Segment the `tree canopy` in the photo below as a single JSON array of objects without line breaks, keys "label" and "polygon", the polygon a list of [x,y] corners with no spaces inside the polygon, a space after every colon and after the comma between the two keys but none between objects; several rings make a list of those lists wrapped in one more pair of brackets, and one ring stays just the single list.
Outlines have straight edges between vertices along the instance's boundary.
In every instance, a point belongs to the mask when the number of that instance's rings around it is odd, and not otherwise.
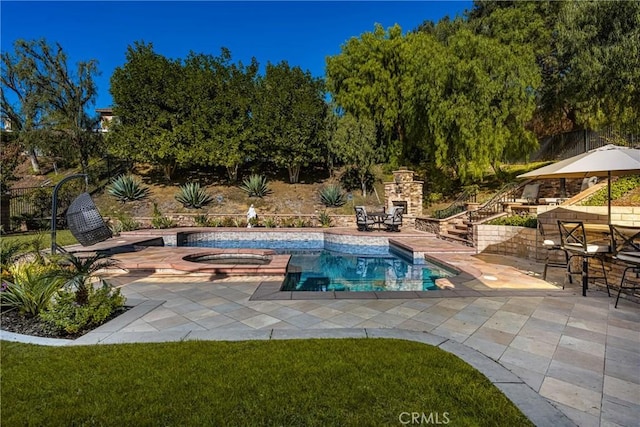
[{"label": "tree canopy", "polygon": [[14,44],[15,53],[2,52],[2,88],[0,104],[3,116],[10,120],[12,131],[17,132],[20,144],[31,153],[33,167],[37,172],[39,167],[35,154],[36,149],[77,160],[86,174],[89,156],[95,153],[99,148],[99,139],[95,133],[97,121],[87,110],[94,105],[97,90],[93,79],[98,73],[97,60],[78,61],[75,73],[69,69],[65,52],[60,44],[50,45],[43,39],[29,41],[19,40]]}]

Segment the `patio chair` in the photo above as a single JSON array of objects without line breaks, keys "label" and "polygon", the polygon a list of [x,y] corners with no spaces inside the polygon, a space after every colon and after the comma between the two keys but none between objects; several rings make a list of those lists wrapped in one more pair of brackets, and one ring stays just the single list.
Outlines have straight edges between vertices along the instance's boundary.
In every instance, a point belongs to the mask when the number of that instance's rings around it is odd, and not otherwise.
[{"label": "patio chair", "polygon": [[66,216],[68,228],[72,234],[82,246],[89,246],[105,240],[112,237],[112,233],[109,227],[105,223],[96,206],[89,194],[85,192],[79,195],[71,204],[67,210]]},{"label": "patio chair", "polygon": [[[566,250],[561,247],[560,240],[552,240],[545,232],[542,224],[538,219],[538,230],[542,238],[543,246],[546,251],[545,263],[542,280],[546,280],[548,268],[550,267],[567,269],[568,266],[569,256]],[[572,276],[569,274],[569,280],[572,285]],[[561,253],[562,258],[558,257]]]},{"label": "patio chair", "polygon": [[[583,281],[583,292],[586,292],[586,285],[590,279],[604,279],[608,295],[610,296],[609,286],[604,265],[603,256],[611,251],[608,243],[594,241],[588,242],[583,221],[567,221],[557,220],[561,238],[561,249],[566,250],[569,255],[566,273],[568,278],[575,274],[581,274]],[[596,259],[600,261],[602,272],[602,276],[589,276],[589,272],[588,263],[589,259]],[[578,257],[582,259],[582,269],[579,271],[572,271],[571,266],[571,261],[574,257]]]},{"label": "patio chair", "polygon": [[633,227],[617,225],[610,225],[610,231],[612,250],[614,259],[621,261],[628,265],[625,269],[622,276],[618,293],[615,304],[615,308],[617,308],[618,303],[622,289],[636,290],[640,288],[640,280],[636,280],[634,285],[632,281],[630,286],[624,286],[627,281],[627,274],[630,270],[635,273],[636,278],[640,278],[640,227]]},{"label": "patio chair", "polygon": [[393,206],[387,216],[383,223],[386,227],[386,231],[393,231],[400,232],[399,228],[402,224],[402,216],[404,209],[402,206]]},{"label": "patio chair", "polygon": [[537,204],[540,184],[528,184],[524,186],[523,191],[521,197],[514,200],[514,202],[526,204]]},{"label": "patio chair", "polygon": [[598,180],[598,177],[594,176],[595,177],[590,177],[584,178],[581,184],[581,187],[580,192],[582,192],[593,186],[597,184]]},{"label": "patio chair", "polygon": [[358,231],[371,231],[371,226],[375,224],[375,220],[367,216],[366,210],[364,206],[355,206],[354,208],[356,216],[356,222]]}]

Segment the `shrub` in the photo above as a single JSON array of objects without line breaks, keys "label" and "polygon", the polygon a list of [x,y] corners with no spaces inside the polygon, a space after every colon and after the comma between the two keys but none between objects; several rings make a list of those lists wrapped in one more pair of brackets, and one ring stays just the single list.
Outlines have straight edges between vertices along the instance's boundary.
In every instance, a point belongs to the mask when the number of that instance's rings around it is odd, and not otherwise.
[{"label": "shrub", "polygon": [[239,228],[246,228],[248,224],[246,220],[235,218],[237,219],[233,219],[233,226]]},{"label": "shrub", "polygon": [[[343,187],[348,191],[361,190],[361,185],[358,170],[357,168],[351,167],[344,172],[341,177],[340,181]],[[373,188],[375,182],[375,178],[373,174],[368,170],[365,177],[365,184],[367,189]]]},{"label": "shrub", "polygon": [[35,262],[23,262],[12,265],[9,270],[14,282],[3,282],[2,290],[0,293],[0,304],[3,308],[16,309],[23,315],[36,316],[48,307],[55,293],[62,288],[65,282],[64,278],[52,274],[52,265],[45,265]]},{"label": "shrub", "polygon": [[299,228],[303,228],[309,226],[308,222],[302,218],[296,218],[293,222],[293,227]]},{"label": "shrub", "polygon": [[120,223],[121,231],[132,231],[136,230],[140,228],[140,223],[134,220],[131,216],[125,214],[121,214],[117,216],[117,218]]},{"label": "shrub", "polygon": [[520,226],[530,228],[537,228],[537,217],[533,216],[526,216],[515,215],[511,216],[506,216],[495,219],[487,222],[487,224],[492,225]]},{"label": "shrub", "polygon": [[281,227],[288,228],[295,227],[295,221],[294,219],[289,217],[286,217],[281,219],[280,224]]},{"label": "shrub", "polygon": [[323,188],[320,192],[320,198],[322,203],[327,207],[338,207],[343,206],[346,202],[346,197],[342,189],[339,185],[331,185]]},{"label": "shrub", "polygon": [[[611,183],[611,199],[615,200],[623,196],[630,191],[631,191],[640,186],[640,176],[629,176],[620,178],[616,181]],[[608,190],[606,187],[599,190],[586,200],[581,203],[581,205],[588,206],[606,206],[608,203]]]},{"label": "shrub", "polygon": [[277,220],[274,218],[270,217],[266,217],[265,219],[264,217],[263,223],[264,227],[269,228],[273,228],[277,227]]},{"label": "shrub", "polygon": [[153,216],[151,222],[152,227],[156,229],[163,229],[175,227],[176,223],[170,218],[163,215],[159,209],[157,203],[153,202]]},{"label": "shrub", "polygon": [[111,231],[114,236],[119,236],[122,231],[123,233],[124,229],[122,222],[118,220],[113,220],[115,221],[111,221],[108,225]]},{"label": "shrub", "polygon": [[10,272],[10,268],[17,260],[21,255],[25,248],[26,244],[25,242],[18,240],[10,240],[2,239],[0,242],[0,265],[1,279],[11,281],[12,277]]},{"label": "shrub", "polygon": [[46,322],[63,331],[69,334],[75,334],[89,327],[97,326],[101,324],[106,320],[115,312],[123,307],[125,299],[121,294],[119,289],[114,289],[106,281],[102,280],[101,287],[97,288],[91,286],[89,290],[87,304],[81,305],[77,304],[75,293],[68,290],[60,291],[49,308],[41,313],[40,317]]},{"label": "shrub", "polygon": [[332,220],[329,214],[325,211],[324,211],[319,214],[318,219],[320,223],[323,228],[327,228],[331,227]]},{"label": "shrub", "polygon": [[128,201],[141,200],[148,196],[149,192],[149,187],[143,187],[141,183],[136,178],[131,175],[120,175],[114,179],[107,189],[108,194],[112,195],[119,201],[124,203]]},{"label": "shrub", "polygon": [[248,178],[244,180],[242,185],[239,188],[246,192],[249,197],[257,197],[261,198],[267,195],[271,192],[268,185],[267,180],[264,176],[253,174]]},{"label": "shrub", "polygon": [[236,223],[234,219],[230,217],[225,217],[222,219],[221,226],[224,227],[232,227],[236,226]]},{"label": "shrub", "polygon": [[209,226],[212,227],[222,227],[223,225],[223,219],[219,218],[213,218],[209,220]]},{"label": "shrub", "polygon": [[180,187],[180,191],[175,197],[177,201],[187,208],[193,208],[198,209],[210,203],[214,199],[206,193],[205,189],[201,188],[199,183],[188,183]]},{"label": "shrub", "polygon": [[211,227],[211,221],[206,214],[201,214],[203,215],[196,215],[194,218],[194,222],[196,226],[201,227]]}]

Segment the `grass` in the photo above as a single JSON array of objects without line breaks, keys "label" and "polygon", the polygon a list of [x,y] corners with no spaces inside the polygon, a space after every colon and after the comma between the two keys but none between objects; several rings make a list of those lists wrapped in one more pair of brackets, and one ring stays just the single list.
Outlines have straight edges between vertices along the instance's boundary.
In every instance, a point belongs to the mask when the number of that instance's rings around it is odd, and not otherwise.
[{"label": "grass", "polygon": [[[37,238],[41,235],[43,240],[43,248],[50,248],[51,244],[51,236],[50,232],[29,232],[27,233],[5,235],[0,238],[8,243],[12,241],[19,241],[25,243],[30,242]],[[69,245],[78,244],[78,242],[69,230],[56,230],[56,243],[61,246],[65,246]]]},{"label": "grass", "polygon": [[241,342],[194,342],[63,347],[47,347],[2,341],[1,424],[8,425],[262,425],[319,426],[342,425],[366,426],[398,425],[401,412],[439,413],[441,421],[445,411],[452,425],[461,426],[501,425],[533,425],[487,378],[458,358],[437,348],[414,342],[382,339],[335,339],[330,340],[253,341]]}]

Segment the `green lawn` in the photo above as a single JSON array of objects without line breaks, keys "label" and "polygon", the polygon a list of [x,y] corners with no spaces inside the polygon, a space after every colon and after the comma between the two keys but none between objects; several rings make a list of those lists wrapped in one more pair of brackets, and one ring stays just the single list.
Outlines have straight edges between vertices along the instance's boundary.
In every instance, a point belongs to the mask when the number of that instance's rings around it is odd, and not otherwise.
[{"label": "green lawn", "polygon": [[[51,233],[47,231],[41,232],[32,232],[16,234],[2,235],[0,238],[8,243],[11,241],[19,241],[27,243],[41,236],[43,240],[43,246],[45,249],[51,247]],[[61,246],[65,246],[69,245],[78,244],[78,242],[69,230],[56,230],[56,243]]]},{"label": "green lawn", "polygon": [[440,421],[446,416],[451,426],[523,426],[532,425],[520,411],[480,373],[456,357],[437,348],[414,342],[383,339],[345,339],[337,340],[248,341],[244,342],[195,342],[64,347],[47,347],[8,342],[1,342],[1,421],[2,426],[23,425],[143,425],[186,426],[219,425],[360,426],[400,425],[399,415],[404,412],[437,413]]}]

